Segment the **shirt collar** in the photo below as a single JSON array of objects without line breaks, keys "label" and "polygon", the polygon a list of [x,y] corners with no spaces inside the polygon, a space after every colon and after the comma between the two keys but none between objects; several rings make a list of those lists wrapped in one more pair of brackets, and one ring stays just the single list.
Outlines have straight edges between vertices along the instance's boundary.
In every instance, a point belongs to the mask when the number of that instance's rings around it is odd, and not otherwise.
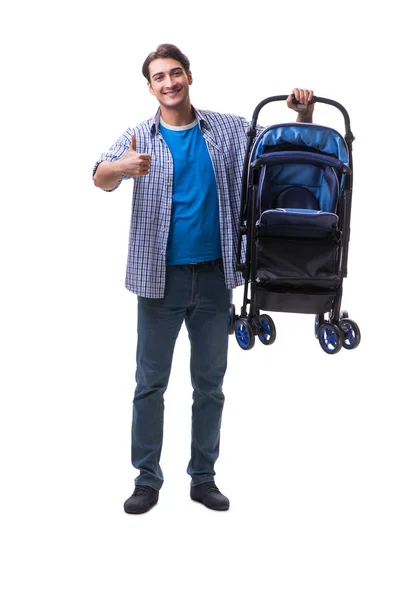
[{"label": "shirt collar", "polygon": [[[203,113],[192,106],[195,116],[201,130],[209,129],[209,125],[204,117]],[[151,119],[150,130],[153,135],[159,132],[160,116],[160,107],[155,116]]]}]

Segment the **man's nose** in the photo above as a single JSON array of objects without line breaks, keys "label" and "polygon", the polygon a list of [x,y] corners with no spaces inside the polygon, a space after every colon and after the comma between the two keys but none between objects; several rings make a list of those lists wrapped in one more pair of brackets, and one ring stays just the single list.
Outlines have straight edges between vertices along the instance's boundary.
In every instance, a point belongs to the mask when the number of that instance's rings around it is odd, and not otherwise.
[{"label": "man's nose", "polygon": [[173,83],[172,78],[168,75],[167,74],[165,79],[166,87],[173,87]]}]

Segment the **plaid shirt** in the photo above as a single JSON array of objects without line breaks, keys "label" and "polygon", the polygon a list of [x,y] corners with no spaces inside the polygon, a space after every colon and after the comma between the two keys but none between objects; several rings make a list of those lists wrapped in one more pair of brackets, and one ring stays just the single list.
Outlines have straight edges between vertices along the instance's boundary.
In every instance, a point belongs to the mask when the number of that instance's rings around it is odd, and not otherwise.
[{"label": "plaid shirt", "polygon": [[[173,185],[173,163],[172,156],[159,130],[159,110],[155,116],[133,128],[128,128],[107,152],[103,153],[94,166],[93,177],[100,161],[114,161],[123,157],[130,146],[132,133],[136,136],[136,152],[152,155],[151,169],[147,176],[137,177],[134,181],[127,267],[125,284],[128,290],[146,298],[162,298],[164,294],[166,269],[166,253],[171,216]],[[235,270],[237,249],[242,171],[247,140],[246,132],[250,124],[243,118],[232,115],[194,109],[195,116],[207,145],[215,173],[219,204],[221,247],[227,288],[233,288],[243,284],[242,275]],[[115,189],[128,177],[122,176]]]}]

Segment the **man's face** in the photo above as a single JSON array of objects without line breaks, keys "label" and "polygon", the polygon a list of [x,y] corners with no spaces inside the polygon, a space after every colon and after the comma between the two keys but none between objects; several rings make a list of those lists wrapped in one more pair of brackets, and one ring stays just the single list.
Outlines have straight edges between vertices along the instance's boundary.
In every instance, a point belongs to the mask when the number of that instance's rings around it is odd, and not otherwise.
[{"label": "man's face", "polygon": [[150,82],[148,84],[150,92],[156,97],[161,106],[168,108],[177,108],[182,105],[186,104],[189,100],[189,86],[192,82],[192,77],[191,72],[186,73],[181,63],[171,58],[159,58],[152,61],[149,66]]}]

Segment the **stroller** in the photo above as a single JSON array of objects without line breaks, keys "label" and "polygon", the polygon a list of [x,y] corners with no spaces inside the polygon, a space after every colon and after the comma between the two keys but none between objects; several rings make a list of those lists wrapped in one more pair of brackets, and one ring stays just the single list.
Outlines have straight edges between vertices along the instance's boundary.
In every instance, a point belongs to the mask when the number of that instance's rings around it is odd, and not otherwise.
[{"label": "stroller", "polygon": [[[352,186],[352,144],[354,140],[347,111],[338,102],[315,96],[311,102],[319,102],[331,105],[341,111],[345,122],[345,138],[333,129],[315,124],[295,123],[273,125],[257,134],[257,118],[262,107],[271,102],[286,100],[286,96],[273,96],[262,101],[255,108],[249,130],[243,171],[237,261],[237,270],[242,272],[245,281],[243,306],[238,316],[232,303],[228,313],[228,333],[234,334],[240,347],[247,351],[254,346],[256,335],[265,346],[275,342],[276,330],[272,318],[266,314],[260,314],[260,310],[309,314],[315,314],[314,332],[322,349],[329,354],[336,354],[341,348],[352,349],[357,348],[361,338],[359,327],[341,308],[343,278],[347,276],[347,263],[350,229]],[[245,262],[241,259],[242,237],[245,236]]]}]

